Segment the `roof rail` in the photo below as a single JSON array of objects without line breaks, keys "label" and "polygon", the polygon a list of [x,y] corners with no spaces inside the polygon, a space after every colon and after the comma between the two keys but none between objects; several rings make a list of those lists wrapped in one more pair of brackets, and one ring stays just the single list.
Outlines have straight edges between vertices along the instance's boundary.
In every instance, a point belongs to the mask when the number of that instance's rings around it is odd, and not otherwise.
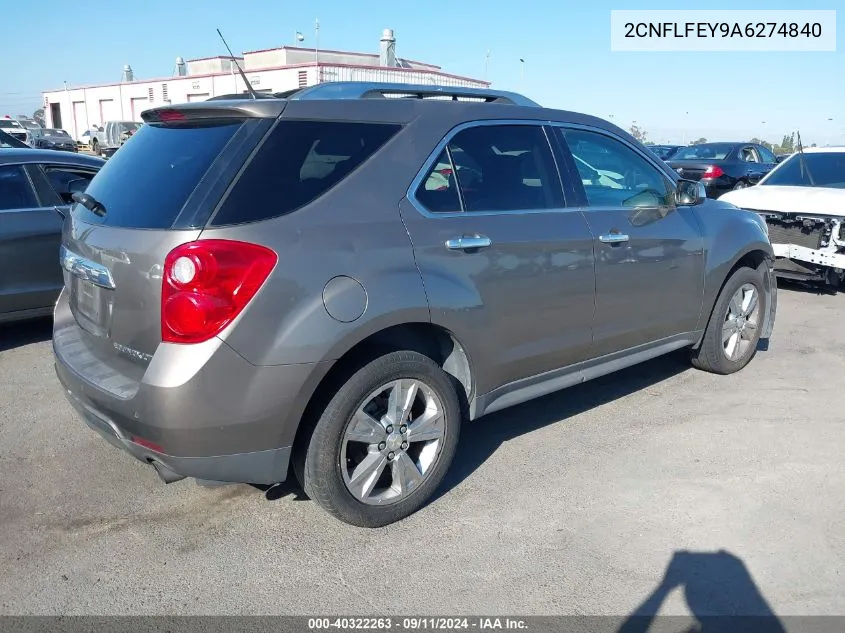
[{"label": "roof rail", "polygon": [[518,93],[488,89],[415,84],[364,82],[326,82],[302,89],[287,98],[294,100],[384,98],[393,95],[419,99],[449,97],[456,101],[461,98],[478,99],[488,103],[499,103],[540,108],[539,104]]}]

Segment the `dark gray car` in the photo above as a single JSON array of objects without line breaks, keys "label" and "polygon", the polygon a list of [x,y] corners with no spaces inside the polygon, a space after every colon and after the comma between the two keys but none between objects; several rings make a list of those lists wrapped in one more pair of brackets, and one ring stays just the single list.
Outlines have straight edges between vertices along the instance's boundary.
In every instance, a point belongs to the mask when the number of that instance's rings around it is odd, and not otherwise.
[{"label": "dark gray car", "polygon": [[[592,116],[547,109],[510,92],[334,82],[304,89],[284,98],[223,100],[147,110],[144,125],[101,170],[65,222],[62,244],[65,287],[55,309],[54,344],[57,372],[69,398],[90,426],[138,459],[152,464],[166,482],[185,477],[271,485],[286,479],[290,466],[309,496],[343,521],[362,526],[382,526],[414,512],[433,494],[453,459],[462,422],[679,349],[689,348],[695,366],[725,375],[743,368],[772,330],[776,308],[772,247],[760,216],[705,197],[701,184],[684,180],[622,129]],[[590,166],[592,159],[612,154],[615,171]]]},{"label": "dark gray car", "polygon": [[83,190],[104,163],[103,159],[57,151],[25,148],[0,149],[0,272],[0,322],[50,315],[63,285],[61,268],[57,262],[61,239],[62,217],[72,204],[71,193]]}]

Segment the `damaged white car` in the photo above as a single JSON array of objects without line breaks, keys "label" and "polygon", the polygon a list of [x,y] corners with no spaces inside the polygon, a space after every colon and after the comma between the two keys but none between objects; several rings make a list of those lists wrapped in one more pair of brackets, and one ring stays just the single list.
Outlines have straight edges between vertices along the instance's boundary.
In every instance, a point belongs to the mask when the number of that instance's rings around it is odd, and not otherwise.
[{"label": "damaged white car", "polygon": [[754,211],[765,218],[777,260],[776,273],[781,277],[823,283],[834,289],[845,287],[845,147],[813,147],[794,153],[775,168],[755,186],[726,193],[719,198],[741,208]]}]

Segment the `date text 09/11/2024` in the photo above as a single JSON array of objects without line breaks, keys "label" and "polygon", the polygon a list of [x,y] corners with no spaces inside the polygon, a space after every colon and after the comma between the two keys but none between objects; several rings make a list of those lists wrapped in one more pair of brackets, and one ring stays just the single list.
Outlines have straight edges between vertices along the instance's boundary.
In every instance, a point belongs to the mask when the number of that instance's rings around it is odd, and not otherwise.
[{"label": "date text 09/11/2024", "polygon": [[333,629],[348,630],[362,629],[369,630],[390,630],[394,628],[401,630],[523,630],[528,628],[527,623],[521,619],[494,617],[478,617],[474,618],[462,617],[448,618],[440,617],[366,618],[343,617],[339,618],[308,618],[308,630],[329,630]]},{"label": "date text 09/11/2024", "polygon": [[684,23],[670,22],[625,22],[625,38],[777,38],[822,38],[822,23],[789,23],[761,22],[744,24],[724,22],[688,22]]}]

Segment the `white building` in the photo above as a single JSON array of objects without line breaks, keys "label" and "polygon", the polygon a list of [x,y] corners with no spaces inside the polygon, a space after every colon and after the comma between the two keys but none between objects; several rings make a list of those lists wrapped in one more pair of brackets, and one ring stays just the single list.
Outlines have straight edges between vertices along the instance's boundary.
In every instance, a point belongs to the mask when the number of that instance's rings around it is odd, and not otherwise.
[{"label": "white building", "polygon": [[[66,129],[75,139],[93,126],[102,126],[109,120],[141,120],[141,112],[152,107],[203,100],[220,95],[246,92],[245,85],[230,57],[219,56],[184,61],[181,57],[177,58],[174,76],[145,80],[134,80],[130,65],[124,66],[123,81],[117,83],[66,88],[42,92],[46,126]],[[246,52],[237,59],[252,87],[260,92],[279,92],[329,81],[366,81],[439,85],[478,88],[489,88],[489,82],[445,73],[437,66],[396,57],[394,31],[385,28],[380,43],[380,54],[320,50],[286,46],[279,48]]]}]

